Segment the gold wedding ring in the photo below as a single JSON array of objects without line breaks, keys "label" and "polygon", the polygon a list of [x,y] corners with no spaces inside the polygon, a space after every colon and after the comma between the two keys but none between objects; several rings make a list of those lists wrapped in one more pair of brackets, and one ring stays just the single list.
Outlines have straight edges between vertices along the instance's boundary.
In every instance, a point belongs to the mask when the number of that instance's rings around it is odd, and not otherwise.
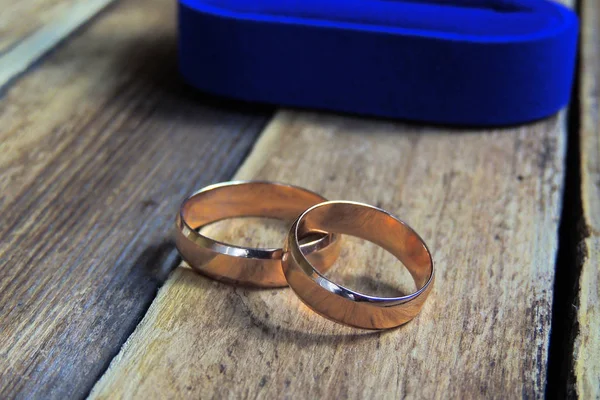
[{"label": "gold wedding ring", "polygon": [[[289,285],[305,304],[321,315],[332,320],[355,327],[371,329],[383,329],[396,327],[409,321],[418,314],[433,286],[434,278],[434,264],[425,242],[408,225],[381,209],[361,203],[342,201],[329,201],[314,206],[303,212],[293,224],[286,240],[282,262],[283,270]],[[408,295],[397,297],[379,297],[366,295],[337,284],[325,277],[319,267],[311,263],[304,249],[300,245],[302,238],[314,233],[329,234],[349,234],[372,242],[387,250],[400,260],[411,274],[418,290]]]},{"label": "gold wedding ring", "polygon": [[[288,286],[281,267],[282,248],[270,249],[249,248],[223,243],[207,237],[198,232],[200,228],[210,223],[229,218],[244,217],[265,217],[292,221],[307,208],[327,200],[318,194],[299,187],[278,183],[263,181],[239,181],[216,184],[206,187],[187,198],[183,203],[176,219],[176,245],[183,259],[195,270],[218,280],[245,285],[264,287],[279,287]],[[336,235],[318,235],[316,239],[299,245],[313,264],[325,269],[332,265],[339,254],[339,242]]]}]

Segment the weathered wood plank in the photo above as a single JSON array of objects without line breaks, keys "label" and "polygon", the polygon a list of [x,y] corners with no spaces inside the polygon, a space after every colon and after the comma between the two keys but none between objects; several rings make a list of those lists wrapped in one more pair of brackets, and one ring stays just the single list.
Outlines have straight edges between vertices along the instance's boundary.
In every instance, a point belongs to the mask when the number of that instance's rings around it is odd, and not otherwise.
[{"label": "weathered wood plank", "polygon": [[49,23],[68,9],[73,4],[78,0],[24,0],[16,2],[9,0],[0,0],[0,56],[7,50],[40,28]]},{"label": "weathered wood plank", "polygon": [[[283,111],[271,122],[236,177],[279,180],[304,186],[333,199],[343,198],[377,204],[406,219],[428,241],[438,268],[436,286],[419,317],[397,330],[375,333],[339,326],[307,310],[290,290],[259,291],[233,287],[211,281],[183,267],[173,272],[144,318],[92,392],[91,398],[245,397],[276,398],[398,398],[403,396],[425,398],[544,397],[553,280],[563,175],[565,124],[562,116],[514,129],[471,131],[452,130],[325,115]],[[333,273],[351,285],[371,286],[368,278],[388,270],[379,264],[380,254],[351,240]],[[246,241],[259,232],[242,221],[211,229],[214,236]],[[252,241],[271,244],[282,242],[281,232],[270,230]]]},{"label": "weathered wood plank", "polygon": [[36,61],[71,33],[86,22],[114,0],[71,0],[13,1],[1,0],[0,5],[0,66],[0,88],[22,73]]},{"label": "weathered wood plank", "polygon": [[580,81],[580,114],[581,182],[584,229],[584,236],[580,249],[583,261],[579,284],[579,293],[577,301],[577,317],[578,329],[574,345],[574,362],[575,387],[578,396],[583,399],[600,398],[600,219],[600,51],[600,7],[597,1],[583,0],[581,12],[582,35]]},{"label": "weathered wood plank", "polygon": [[85,396],[143,315],[177,258],[170,237],[173,215],[184,193],[210,181],[227,179],[235,171],[266,121],[267,113],[259,109],[244,109],[196,95],[177,80],[174,2],[162,0],[126,0],[78,33],[33,71],[12,85],[0,100],[0,300],[0,398],[75,398]]}]

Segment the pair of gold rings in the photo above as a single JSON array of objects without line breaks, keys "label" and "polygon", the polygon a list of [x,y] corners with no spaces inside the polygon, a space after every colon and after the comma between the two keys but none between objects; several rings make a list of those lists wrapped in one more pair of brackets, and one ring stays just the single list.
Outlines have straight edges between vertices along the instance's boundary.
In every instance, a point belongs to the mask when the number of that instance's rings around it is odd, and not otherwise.
[{"label": "pair of gold rings", "polygon": [[[406,323],[418,314],[433,286],[434,278],[434,264],[426,244],[409,226],[380,208],[361,203],[346,201],[329,201],[320,195],[299,187],[267,181],[239,181],[216,184],[206,187],[187,198],[183,203],[176,219],[176,245],[183,259],[194,269],[217,280],[243,285],[269,288],[290,286],[303,302],[319,314],[334,321],[356,327],[370,329],[387,329]],[[417,287],[414,293],[398,297],[377,297],[357,292],[329,280],[324,274],[337,258],[340,251],[341,234],[349,234],[372,242],[384,248],[400,260],[409,271]],[[199,230],[208,224],[224,219],[238,217],[265,217],[293,221],[283,247],[278,249],[249,248],[223,243],[202,235]]]}]

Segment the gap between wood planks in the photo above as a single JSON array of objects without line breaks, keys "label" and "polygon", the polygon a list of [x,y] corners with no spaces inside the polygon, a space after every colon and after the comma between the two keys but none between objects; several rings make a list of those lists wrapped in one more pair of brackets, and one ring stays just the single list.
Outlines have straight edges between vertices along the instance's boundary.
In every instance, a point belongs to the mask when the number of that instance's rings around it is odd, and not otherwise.
[{"label": "gap between wood planks", "polygon": [[[580,133],[580,76],[576,74],[571,100],[568,111],[568,129],[567,152],[565,163],[565,180],[561,218],[559,229],[559,244],[556,261],[556,271],[554,289],[548,368],[548,381],[546,389],[546,396],[560,398],[575,396],[575,378],[573,369],[574,363],[573,354],[575,337],[577,333],[577,316],[576,309],[580,275],[585,255],[581,254],[580,247],[586,232],[582,231],[583,217],[583,211],[581,189],[581,177],[580,164],[581,158]],[[578,66],[581,61],[578,55]],[[581,4],[577,4],[578,12]]]},{"label": "gap between wood planks", "polygon": [[599,128],[600,98],[600,49],[597,28],[600,21],[600,7],[596,1],[581,0],[575,5],[580,19],[580,48],[577,71],[569,117],[569,137],[566,164],[566,181],[560,232],[560,245],[558,253],[553,308],[552,334],[551,338],[548,383],[546,394],[549,398],[560,397],[600,398],[600,298],[600,238],[600,132]]}]

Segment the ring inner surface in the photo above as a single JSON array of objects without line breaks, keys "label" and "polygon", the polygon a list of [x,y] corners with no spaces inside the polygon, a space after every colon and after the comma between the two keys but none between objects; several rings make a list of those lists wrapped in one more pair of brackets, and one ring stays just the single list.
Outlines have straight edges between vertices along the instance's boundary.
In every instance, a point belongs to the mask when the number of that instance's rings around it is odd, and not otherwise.
[{"label": "ring inner surface", "polygon": [[431,276],[433,267],[430,254],[422,240],[411,228],[395,218],[377,209],[350,203],[335,203],[319,206],[307,212],[299,222],[297,230],[297,238],[301,239],[310,233],[335,233],[352,235],[379,245],[400,260],[411,274],[418,289],[422,288],[427,282]]},{"label": "ring inner surface", "polygon": [[183,219],[188,226],[195,230],[205,225],[228,218],[247,217],[256,217],[273,218],[283,220],[293,220],[304,210],[326,199],[312,192],[295,187],[280,184],[264,182],[249,182],[213,187],[195,194],[184,203],[181,212]]}]

